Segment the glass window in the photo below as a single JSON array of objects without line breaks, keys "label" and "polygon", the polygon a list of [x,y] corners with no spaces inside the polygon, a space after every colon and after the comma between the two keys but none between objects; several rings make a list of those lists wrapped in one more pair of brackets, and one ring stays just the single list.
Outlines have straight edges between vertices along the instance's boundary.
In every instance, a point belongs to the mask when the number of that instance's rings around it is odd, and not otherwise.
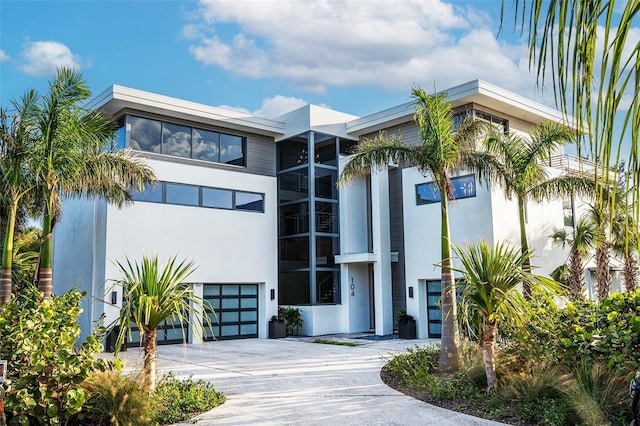
[{"label": "glass window", "polygon": [[315,193],[316,197],[330,199],[337,199],[337,188],[336,184],[337,176],[337,171],[335,170],[316,167],[315,170]]},{"label": "glass window", "polygon": [[279,183],[279,201],[280,203],[308,198],[308,168],[303,168],[281,174],[278,179]]},{"label": "glass window", "polygon": [[338,270],[333,270],[331,271],[318,271],[316,274],[316,292],[317,304],[335,304],[340,303],[340,274]]},{"label": "glass window", "polygon": [[316,134],[314,139],[315,141],[315,162],[330,165],[337,165],[336,156],[336,138],[326,135]]},{"label": "glass window", "polygon": [[244,166],[244,147],[243,138],[241,137],[223,134],[220,134],[220,162],[223,163]]},{"label": "glass window", "polygon": [[291,235],[305,233],[309,232],[309,223],[308,202],[301,202],[280,207],[279,212],[280,221],[279,222],[279,231],[281,236]]},{"label": "glass window", "polygon": [[323,267],[331,267],[335,266],[335,257],[339,252],[338,241],[338,237],[333,237],[318,236],[316,239],[316,265]]},{"label": "glass window", "polygon": [[294,138],[279,142],[278,141],[279,163],[279,171],[309,163],[308,162],[308,143],[307,136],[305,135]]},{"label": "glass window", "polygon": [[202,188],[202,206],[207,207],[219,208],[224,209],[233,209],[233,204],[232,200],[233,196],[233,191],[229,190],[213,188]]},{"label": "glass window", "polygon": [[291,305],[310,304],[310,285],[309,272],[301,271],[299,272],[283,272],[279,273],[278,303],[281,305]]},{"label": "glass window", "polygon": [[202,160],[213,162],[219,162],[219,134],[215,132],[193,128],[192,154],[192,158]]},{"label": "glass window", "polygon": [[134,201],[138,201],[155,202],[161,203],[163,201],[162,194],[163,183],[159,183],[154,185],[150,184],[146,184],[144,192],[132,191],[131,195]]},{"label": "glass window", "polygon": [[346,155],[350,155],[353,154],[354,150],[359,142],[351,140],[344,139],[340,139],[340,154]]},{"label": "glass window", "polygon": [[117,128],[115,136],[113,142],[113,146],[118,149],[124,149],[126,146],[126,126],[124,120],[124,116],[117,120]]},{"label": "glass window", "polygon": [[299,269],[309,267],[309,236],[304,237],[286,238],[279,240],[280,262],[280,270]]},{"label": "glass window", "polygon": [[[476,195],[476,184],[474,175],[468,175],[451,178],[451,182],[453,190],[454,199],[461,199],[475,197]],[[416,199],[417,205],[430,204],[440,202],[441,198],[440,191],[434,182],[425,183],[416,185]]]},{"label": "glass window", "polygon": [[237,191],[235,193],[235,208],[240,210],[244,210],[264,212],[264,195],[262,194],[252,193]]},{"label": "glass window", "polygon": [[161,152],[161,122],[133,116],[127,116],[127,127],[130,127],[130,138],[129,145],[132,149],[136,150],[159,153]]},{"label": "glass window", "polygon": [[573,210],[574,212],[573,203],[573,199],[569,197],[564,199],[562,205],[563,210],[564,226],[567,227],[574,227],[574,217]]},{"label": "glass window", "polygon": [[316,202],[316,231],[324,233],[338,233],[338,203]]},{"label": "glass window", "polygon": [[167,123],[163,123],[162,128],[163,141],[162,144],[162,153],[164,154],[188,158],[191,157],[191,127],[190,127]]},{"label": "glass window", "polygon": [[191,205],[195,206],[199,205],[199,186],[171,183],[165,183],[166,191],[166,203],[170,204]]}]

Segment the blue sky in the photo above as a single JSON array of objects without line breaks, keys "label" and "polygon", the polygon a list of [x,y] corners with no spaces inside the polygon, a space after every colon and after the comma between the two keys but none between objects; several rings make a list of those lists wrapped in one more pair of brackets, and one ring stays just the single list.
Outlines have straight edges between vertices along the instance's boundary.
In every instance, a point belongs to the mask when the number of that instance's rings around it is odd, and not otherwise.
[{"label": "blue sky", "polygon": [[549,104],[551,97],[541,98],[528,68],[526,44],[511,31],[511,25],[496,39],[501,0],[462,2],[396,0],[298,1],[23,1],[0,0],[0,100],[3,106],[32,87],[44,92],[56,66],[65,65],[81,69],[95,95],[113,83],[216,106],[224,106],[272,117],[307,103],[314,103],[356,115],[363,115],[407,101],[411,84],[440,90],[478,78]]}]

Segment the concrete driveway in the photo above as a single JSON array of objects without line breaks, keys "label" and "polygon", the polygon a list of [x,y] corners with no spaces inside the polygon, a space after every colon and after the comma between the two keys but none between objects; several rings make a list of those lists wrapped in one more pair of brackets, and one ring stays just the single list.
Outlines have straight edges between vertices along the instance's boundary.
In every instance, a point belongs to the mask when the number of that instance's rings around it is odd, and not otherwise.
[{"label": "concrete driveway", "polygon": [[[400,352],[416,344],[425,345],[432,342],[425,340],[390,340],[374,341],[354,338],[350,335],[325,337],[332,340],[346,340],[361,343],[359,347],[351,347],[312,343],[313,338],[291,338],[275,340],[255,339],[214,342],[203,344],[159,346],[158,368],[162,373],[173,372],[176,376],[207,380],[226,395],[227,400],[223,405],[196,417],[198,425],[465,425],[495,425],[499,424],[432,406],[404,395],[385,385],[380,378],[380,370],[389,354]],[[130,348],[123,356],[128,367],[141,362],[143,356]]]}]

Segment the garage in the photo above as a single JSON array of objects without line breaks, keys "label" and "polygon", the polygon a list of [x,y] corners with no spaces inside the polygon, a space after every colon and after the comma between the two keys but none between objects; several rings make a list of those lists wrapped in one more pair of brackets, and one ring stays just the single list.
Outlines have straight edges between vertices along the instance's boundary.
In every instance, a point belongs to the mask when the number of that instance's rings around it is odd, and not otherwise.
[{"label": "garage", "polygon": [[247,338],[258,338],[258,284],[203,284],[203,296],[206,301],[210,302],[215,311],[215,315],[210,313],[209,317],[212,325],[212,331],[205,322],[206,335],[205,340],[223,340]]}]

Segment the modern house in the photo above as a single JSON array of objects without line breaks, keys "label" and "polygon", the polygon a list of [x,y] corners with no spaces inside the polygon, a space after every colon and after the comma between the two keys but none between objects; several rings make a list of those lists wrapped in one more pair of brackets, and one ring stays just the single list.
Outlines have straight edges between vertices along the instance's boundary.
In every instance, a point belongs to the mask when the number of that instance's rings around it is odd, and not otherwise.
[{"label": "modern house", "polygon": [[[268,336],[268,321],[281,305],[302,307],[305,335],[363,332],[385,335],[393,333],[398,310],[404,308],[417,319],[418,337],[439,337],[440,251],[440,206],[430,177],[393,164],[339,189],[335,184],[353,146],[363,137],[374,137],[380,130],[400,135],[408,143],[420,142],[411,102],[360,118],[311,104],[272,120],[115,85],[94,99],[91,105],[114,117],[119,123],[118,146],[135,150],[155,171],[160,184],[134,195],[135,205],[119,209],[101,200],[65,200],[63,217],[55,230],[54,286],[60,291],[76,286],[88,292],[81,324],[85,334],[103,314],[107,323],[115,319],[122,302],[121,290],[108,282],[119,275],[113,261],[138,260],[145,254],[167,259],[174,255],[193,260],[198,267],[188,280],[196,293],[211,301],[218,314],[208,338],[226,339]],[[450,210],[452,241],[502,240],[520,244],[515,200],[506,200],[500,188],[479,185],[474,175],[466,174],[453,178],[457,199]],[[563,121],[559,112],[482,81],[474,81],[445,90],[454,111],[492,122],[524,134],[541,121]],[[575,199],[527,205],[529,243],[537,252],[534,262],[544,275],[566,261],[567,251],[552,247],[548,237],[553,227],[564,226],[566,215],[577,215]],[[579,163],[559,152],[550,166],[551,173],[561,173]],[[182,341],[182,326],[167,324],[158,339],[167,343]]]}]

